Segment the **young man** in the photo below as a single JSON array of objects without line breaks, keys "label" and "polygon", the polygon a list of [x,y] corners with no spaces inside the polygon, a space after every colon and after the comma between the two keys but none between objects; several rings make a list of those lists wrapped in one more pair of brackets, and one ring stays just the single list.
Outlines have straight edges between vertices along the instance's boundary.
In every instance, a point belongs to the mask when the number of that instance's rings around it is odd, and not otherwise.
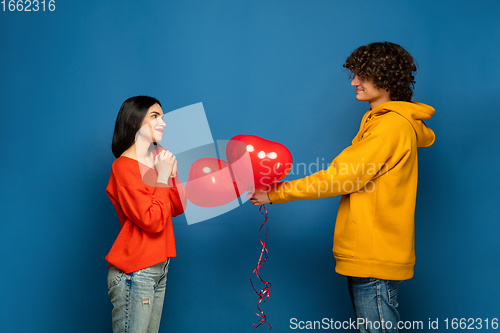
[{"label": "young man", "polygon": [[336,157],[328,168],[301,179],[280,183],[268,191],[258,191],[252,194],[251,202],[255,205],[284,203],[289,201],[319,198],[342,195],[335,225],[333,252],[336,262],[336,272],[346,276],[359,332],[397,332],[399,318],[397,296],[399,282],[412,278],[415,261],[414,246],[414,216],[417,187],[417,148],[433,145],[435,138],[434,132],[425,125],[424,120],[431,118],[435,110],[427,105],[411,101],[416,66],[411,55],[399,45],[386,42],[366,45],[355,50],[347,59],[343,66],[352,72],[352,84],[356,89],[356,99],[370,103],[370,108],[362,119],[360,129],[351,144]]}]

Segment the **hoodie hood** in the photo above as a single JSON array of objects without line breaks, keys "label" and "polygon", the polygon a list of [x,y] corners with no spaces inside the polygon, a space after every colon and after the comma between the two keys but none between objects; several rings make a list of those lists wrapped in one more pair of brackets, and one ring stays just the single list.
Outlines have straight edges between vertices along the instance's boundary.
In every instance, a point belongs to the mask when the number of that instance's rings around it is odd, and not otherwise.
[{"label": "hoodie hood", "polygon": [[435,133],[425,125],[424,120],[430,119],[435,112],[434,108],[428,105],[422,103],[414,102],[390,101],[379,105],[370,111],[368,115],[374,117],[390,112],[394,112],[405,118],[412,126],[415,131],[417,139],[417,147],[427,147],[432,145],[435,140]]}]

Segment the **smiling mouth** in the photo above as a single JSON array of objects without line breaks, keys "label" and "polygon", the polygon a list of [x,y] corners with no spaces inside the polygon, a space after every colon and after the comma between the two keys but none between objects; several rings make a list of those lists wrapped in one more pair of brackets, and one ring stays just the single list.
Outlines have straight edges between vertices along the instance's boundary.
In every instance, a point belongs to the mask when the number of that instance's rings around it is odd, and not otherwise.
[{"label": "smiling mouth", "polygon": [[157,129],[155,130],[161,133],[163,133],[163,129]]}]

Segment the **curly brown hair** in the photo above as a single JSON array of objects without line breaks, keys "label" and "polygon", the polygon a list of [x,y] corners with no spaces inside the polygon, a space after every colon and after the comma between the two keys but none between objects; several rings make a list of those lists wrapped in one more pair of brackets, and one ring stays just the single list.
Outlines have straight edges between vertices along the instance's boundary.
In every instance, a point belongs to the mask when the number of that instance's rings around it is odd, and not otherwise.
[{"label": "curly brown hair", "polygon": [[372,80],[376,88],[384,89],[390,92],[391,101],[411,101],[415,82],[413,72],[414,74],[417,70],[413,57],[400,45],[388,42],[381,42],[379,43],[372,43],[358,48],[347,58],[343,67],[351,71],[351,79],[355,74],[361,79],[368,80]]}]

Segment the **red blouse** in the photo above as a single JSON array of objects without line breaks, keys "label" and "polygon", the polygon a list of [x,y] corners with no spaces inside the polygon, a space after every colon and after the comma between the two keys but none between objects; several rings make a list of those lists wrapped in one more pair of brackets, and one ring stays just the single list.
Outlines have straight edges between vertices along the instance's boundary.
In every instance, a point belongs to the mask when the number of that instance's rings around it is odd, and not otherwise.
[{"label": "red blouse", "polygon": [[172,222],[172,218],[183,213],[186,205],[186,199],[184,186],[177,178],[173,178],[173,183],[171,187],[161,183],[156,183],[157,175],[155,170],[129,157],[121,156],[115,160],[112,166],[110,179],[106,191],[117,212],[121,226],[120,231],[110,251],[106,257],[106,261],[126,273],[134,272],[156,264],[176,256],[175,240]]}]

